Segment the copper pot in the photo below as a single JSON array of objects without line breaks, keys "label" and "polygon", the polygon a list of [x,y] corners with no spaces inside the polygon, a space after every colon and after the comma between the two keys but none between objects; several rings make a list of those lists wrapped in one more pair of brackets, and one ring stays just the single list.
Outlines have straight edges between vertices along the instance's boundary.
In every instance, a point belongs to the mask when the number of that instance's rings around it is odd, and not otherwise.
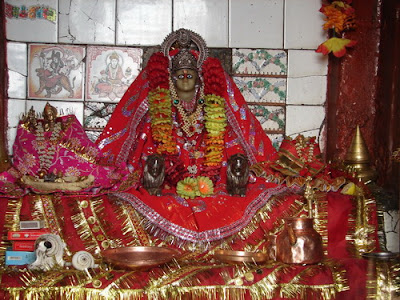
[{"label": "copper pot", "polygon": [[320,235],[313,227],[313,218],[287,218],[285,221],[285,226],[282,232],[277,236],[276,243],[276,260],[284,263],[293,264],[312,264],[320,262],[323,258],[322,239]]}]

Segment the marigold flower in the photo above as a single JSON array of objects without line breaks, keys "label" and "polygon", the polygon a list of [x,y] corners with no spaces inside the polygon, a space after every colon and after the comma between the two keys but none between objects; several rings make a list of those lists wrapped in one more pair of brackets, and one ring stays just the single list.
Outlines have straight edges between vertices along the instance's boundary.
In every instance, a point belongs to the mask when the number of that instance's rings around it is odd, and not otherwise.
[{"label": "marigold flower", "polygon": [[328,5],[323,5],[319,11],[326,16],[325,21],[323,28],[325,30],[333,29],[337,34],[341,34],[345,30],[353,29],[356,26],[354,21],[355,15],[355,10],[348,4],[343,1],[335,1]]},{"label": "marigold flower", "polygon": [[176,191],[178,195],[186,199],[190,198],[192,199],[196,197],[199,194],[197,181],[195,178],[187,177],[186,178],[182,180],[177,183]]},{"label": "marigold flower", "polygon": [[203,197],[212,195],[214,193],[213,188],[213,184],[211,180],[207,177],[203,176],[198,176],[200,177],[197,177],[198,190],[201,196],[203,196]]},{"label": "marigold flower", "polygon": [[321,53],[324,55],[326,55],[332,52],[334,56],[338,57],[342,57],[346,52],[346,47],[350,47],[354,46],[357,42],[352,40],[334,37],[333,37],[318,46],[316,52]]}]

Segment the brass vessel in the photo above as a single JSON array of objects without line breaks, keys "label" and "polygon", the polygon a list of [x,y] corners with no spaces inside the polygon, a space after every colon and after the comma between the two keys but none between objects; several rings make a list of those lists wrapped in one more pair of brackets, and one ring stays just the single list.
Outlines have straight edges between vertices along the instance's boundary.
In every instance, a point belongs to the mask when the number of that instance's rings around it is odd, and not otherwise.
[{"label": "brass vessel", "polygon": [[264,262],[268,259],[268,255],[266,253],[258,252],[235,251],[233,250],[224,250],[220,249],[222,250],[216,250],[214,254],[214,257],[223,262],[230,263],[230,264],[251,263],[255,263],[255,264]]},{"label": "brass vessel", "polygon": [[109,263],[117,267],[124,269],[136,270],[141,269],[143,270],[170,262],[174,258],[180,257],[181,252],[176,249],[163,247],[143,246],[131,246],[133,247],[110,248],[101,252],[102,257]]},{"label": "brass vessel", "polygon": [[276,260],[289,264],[312,264],[319,263],[323,258],[322,237],[313,227],[313,218],[302,218],[289,218],[285,219],[285,226],[282,232],[276,237]]},{"label": "brass vessel", "polygon": [[355,176],[359,179],[363,180],[364,182],[369,181],[374,181],[377,177],[377,173],[375,169],[371,166],[369,153],[359,127],[358,124],[351,143],[347,153],[346,154],[344,162],[347,170],[351,172],[355,172]]}]

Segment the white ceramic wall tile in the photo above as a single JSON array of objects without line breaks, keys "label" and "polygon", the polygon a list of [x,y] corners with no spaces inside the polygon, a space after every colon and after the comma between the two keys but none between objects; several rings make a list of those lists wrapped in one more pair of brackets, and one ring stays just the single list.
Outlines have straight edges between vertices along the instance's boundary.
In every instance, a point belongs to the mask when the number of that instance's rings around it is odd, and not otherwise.
[{"label": "white ceramic wall tile", "polygon": [[291,77],[311,76],[322,75],[327,75],[328,67],[328,57],[315,52],[314,50],[288,50],[288,76]]},{"label": "white ceramic wall tile", "polygon": [[44,42],[53,43],[57,42],[58,4],[58,0],[43,0],[39,1],[35,0],[27,0],[23,1],[17,0],[7,0],[5,4],[6,28],[6,35],[8,40],[16,41],[39,42]]},{"label": "white ceramic wall tile", "polygon": [[85,66],[83,60],[85,56],[85,48],[81,46],[64,45],[60,44],[56,45],[40,44],[29,44],[28,74],[28,98],[47,99],[76,100],[83,100],[84,92],[84,72]]},{"label": "white ceramic wall tile", "polygon": [[254,0],[250,1],[236,0],[229,0],[229,35],[229,47],[273,48],[283,48],[283,14],[284,0]]},{"label": "white ceramic wall tile", "polygon": [[22,116],[25,112],[26,108],[26,100],[14,99],[8,99],[7,108],[8,106],[8,112],[7,116],[8,124],[9,127],[17,127],[18,123]]},{"label": "white ceramic wall tile", "polygon": [[11,155],[12,155],[13,152],[12,149],[16,136],[17,131],[17,127],[9,127],[7,130],[7,142],[8,154]]},{"label": "white ceramic wall tile", "polygon": [[[310,131],[317,130],[321,127],[325,117],[325,108],[322,106],[309,106],[291,105],[286,106],[286,132],[285,132],[287,136],[295,136],[298,134],[303,134]],[[311,134],[314,136],[317,134]]]},{"label": "white ceramic wall tile", "polygon": [[24,43],[20,43],[8,42],[7,45],[7,63],[8,69],[16,72],[21,74],[22,75],[27,76],[27,45]]},{"label": "white ceramic wall tile", "polygon": [[285,0],[285,10],[284,49],[315,49],[323,42],[327,39],[327,33],[322,28],[324,22],[323,18],[323,14],[318,11],[322,5],[321,0]]},{"label": "white ceramic wall tile", "polygon": [[395,252],[399,252],[399,215],[398,211],[394,210],[392,211],[384,212],[384,229],[386,237],[386,246],[388,251]]},{"label": "white ceramic wall tile", "polygon": [[288,87],[287,88],[287,104],[298,104],[319,105],[325,103],[326,99],[327,85],[327,76],[311,76],[309,77],[287,78]]},{"label": "white ceramic wall tile", "polygon": [[65,0],[60,1],[59,12],[59,42],[66,43],[111,44],[115,44],[115,14],[116,0],[104,0],[100,1],[96,0]]},{"label": "white ceramic wall tile", "polygon": [[211,0],[174,0],[173,23],[174,24],[173,29],[176,30],[180,28],[184,28],[192,30],[201,36],[206,42],[208,47],[228,47],[228,0],[221,0],[217,1]]},{"label": "white ceramic wall tile", "polygon": [[86,87],[86,99],[94,101],[118,102],[130,85],[136,78],[139,73],[142,59],[143,49],[128,47],[130,48],[120,47],[89,46],[87,50],[87,55],[86,64],[87,68]]},{"label": "white ceramic wall tile", "polygon": [[26,97],[26,85],[27,77],[17,72],[9,70],[8,73],[9,86],[8,87],[8,97],[10,98],[25,99]]},{"label": "white ceramic wall tile", "polygon": [[116,30],[116,41],[117,45],[160,45],[164,39],[172,30],[172,0],[118,0],[117,3]]},{"label": "white ceramic wall tile", "polygon": [[8,126],[11,127],[17,127],[18,123],[22,116],[25,112],[26,108],[26,100],[14,99],[8,99],[8,104],[7,102],[8,109],[8,113],[7,117],[8,121]]},{"label": "white ceramic wall tile", "polygon": [[[48,101],[51,105],[57,108],[59,116],[60,115],[65,115],[74,114],[82,125],[83,123],[83,103],[81,102],[75,102],[53,101]],[[33,100],[27,100],[26,110],[28,111],[32,106],[36,112],[37,113],[42,113],[47,101]]]}]

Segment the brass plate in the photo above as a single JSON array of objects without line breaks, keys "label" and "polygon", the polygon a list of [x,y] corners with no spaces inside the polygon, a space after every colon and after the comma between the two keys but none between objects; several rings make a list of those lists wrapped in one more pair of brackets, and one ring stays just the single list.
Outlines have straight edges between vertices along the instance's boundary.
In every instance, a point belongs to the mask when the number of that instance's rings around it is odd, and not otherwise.
[{"label": "brass plate", "polygon": [[160,247],[152,247],[139,246],[135,247],[130,247],[114,248],[105,250],[100,253],[106,261],[118,267],[125,269],[133,269],[148,268],[160,265],[166,263],[170,261],[175,257],[179,256],[180,252],[175,249]]},{"label": "brass plate", "polygon": [[266,253],[256,252],[237,251],[229,250],[218,250],[214,252],[214,257],[222,262],[235,264],[236,263],[242,263],[246,262],[249,263],[262,263],[268,260],[268,256]]},{"label": "brass plate", "polygon": [[399,257],[399,253],[387,252],[372,252],[370,253],[364,253],[363,252],[362,257],[367,259],[382,260],[387,260],[394,259]]}]

